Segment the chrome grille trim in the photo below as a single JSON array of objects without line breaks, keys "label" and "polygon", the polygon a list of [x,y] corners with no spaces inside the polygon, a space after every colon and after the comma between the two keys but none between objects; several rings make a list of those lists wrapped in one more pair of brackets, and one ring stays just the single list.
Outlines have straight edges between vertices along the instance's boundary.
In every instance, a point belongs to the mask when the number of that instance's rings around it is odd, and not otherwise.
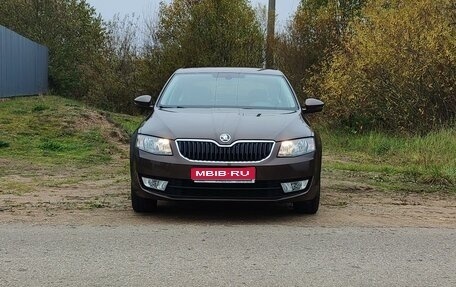
[{"label": "chrome grille trim", "polygon": [[[188,161],[192,162],[203,163],[225,163],[230,164],[235,163],[241,164],[250,163],[259,163],[264,161],[270,158],[274,150],[276,142],[271,140],[241,140],[235,141],[230,144],[220,144],[214,140],[204,139],[176,139],[175,141],[178,152],[180,156]],[[267,143],[272,144],[269,154],[261,160],[253,161],[225,161],[207,160],[203,160],[191,159],[187,157],[182,154],[181,149],[178,142],[196,142],[211,143],[216,145],[221,148],[230,148],[240,143]]]}]

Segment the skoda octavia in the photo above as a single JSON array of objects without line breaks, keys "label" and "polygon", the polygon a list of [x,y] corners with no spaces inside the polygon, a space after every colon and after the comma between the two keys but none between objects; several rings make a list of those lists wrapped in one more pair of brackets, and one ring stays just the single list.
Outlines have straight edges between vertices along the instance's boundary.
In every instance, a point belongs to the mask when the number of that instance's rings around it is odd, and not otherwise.
[{"label": "skoda octavia", "polygon": [[316,99],[307,99],[302,108],[291,86],[284,74],[276,70],[248,68],[192,68],[178,70],[170,78],[154,104],[151,96],[145,95],[135,99],[136,105],[151,110],[150,114],[133,135],[131,143],[131,199],[134,212],[153,212],[157,207],[157,200],[202,201],[236,201],[291,202],[298,213],[315,214],[319,208],[321,160],[322,152],[320,137],[310,127],[305,115],[323,110],[323,102]]}]

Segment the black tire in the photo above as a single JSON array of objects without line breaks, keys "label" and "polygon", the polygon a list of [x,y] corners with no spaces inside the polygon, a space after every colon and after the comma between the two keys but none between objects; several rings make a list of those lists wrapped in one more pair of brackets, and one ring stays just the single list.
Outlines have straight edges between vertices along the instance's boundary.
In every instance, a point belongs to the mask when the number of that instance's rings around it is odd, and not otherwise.
[{"label": "black tire", "polygon": [[132,206],[133,210],[137,213],[151,213],[156,211],[157,209],[157,201],[152,199],[142,198],[138,196],[132,191],[131,194],[131,198]]},{"label": "black tire", "polygon": [[293,204],[293,208],[296,213],[303,214],[316,214],[319,208],[320,196],[320,192],[318,192],[315,198],[311,200],[299,202],[294,202]]}]

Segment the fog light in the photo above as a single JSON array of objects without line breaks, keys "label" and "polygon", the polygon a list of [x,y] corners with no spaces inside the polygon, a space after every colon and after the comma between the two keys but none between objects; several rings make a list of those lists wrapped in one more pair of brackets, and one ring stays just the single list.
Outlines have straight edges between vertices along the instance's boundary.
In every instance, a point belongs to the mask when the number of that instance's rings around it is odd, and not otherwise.
[{"label": "fog light", "polygon": [[281,183],[282,188],[284,192],[284,193],[288,193],[298,191],[303,190],[307,187],[308,181],[309,180],[302,180],[304,181],[300,181],[285,183]]},{"label": "fog light", "polygon": [[166,187],[167,187],[168,181],[164,181],[153,179],[143,177],[142,179],[145,186],[149,188],[158,190],[163,191],[165,191]]}]

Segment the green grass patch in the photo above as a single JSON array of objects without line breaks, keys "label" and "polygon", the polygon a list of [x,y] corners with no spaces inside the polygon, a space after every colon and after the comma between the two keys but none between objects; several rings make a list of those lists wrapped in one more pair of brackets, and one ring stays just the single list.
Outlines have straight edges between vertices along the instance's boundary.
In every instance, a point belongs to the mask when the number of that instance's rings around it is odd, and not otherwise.
[{"label": "green grass patch", "polygon": [[130,135],[132,135],[136,130],[144,119],[144,116],[133,116],[121,114],[112,113],[108,113],[107,115],[109,120],[115,124]]},{"label": "green grass patch", "polygon": [[328,156],[324,165],[329,168],[362,172],[374,172],[389,175],[400,175],[407,181],[426,184],[447,186],[451,190],[456,191],[456,129],[445,129],[431,133],[425,136],[398,136],[375,132],[363,134],[355,134],[323,129],[321,133],[324,149],[324,154]]},{"label": "green grass patch", "polygon": [[63,164],[78,165],[103,163],[109,161],[117,149],[108,139],[104,137],[102,127],[83,115],[97,112],[94,110],[86,107],[75,101],[64,98],[52,96],[42,96],[38,97],[16,98],[0,102],[0,157],[26,160],[31,163],[42,164]]},{"label": "green grass patch", "polygon": [[10,145],[8,142],[1,140],[0,141],[0,149],[3,148],[8,148]]},{"label": "green grass patch", "polygon": [[32,108],[32,112],[39,112],[47,110],[51,107],[48,106],[43,104],[38,104],[36,105]]},{"label": "green grass patch", "polygon": [[0,187],[0,194],[7,194],[22,195],[26,193],[33,192],[34,188],[33,184],[29,182],[21,182],[16,180],[12,181],[8,180],[8,178],[1,178],[0,176],[0,180],[2,180],[2,184]]}]

